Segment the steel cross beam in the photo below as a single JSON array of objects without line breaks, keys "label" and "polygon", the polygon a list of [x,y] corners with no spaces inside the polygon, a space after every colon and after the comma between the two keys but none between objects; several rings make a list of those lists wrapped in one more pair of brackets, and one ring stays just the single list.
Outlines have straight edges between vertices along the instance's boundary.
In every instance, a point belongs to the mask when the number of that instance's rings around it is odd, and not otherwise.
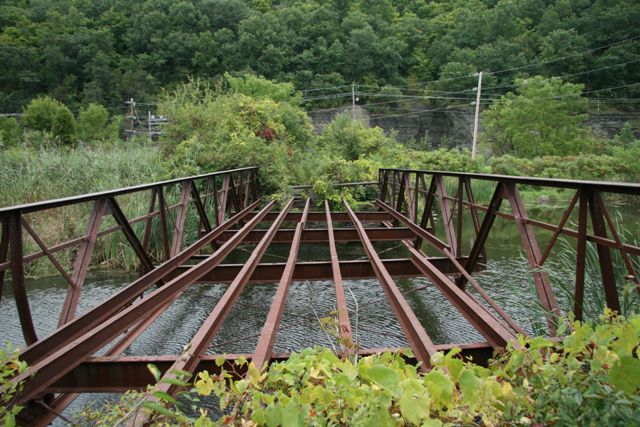
[{"label": "steel cross beam", "polygon": [[[168,382],[170,378],[177,379],[176,372],[182,371],[192,373],[195,368],[200,357],[206,351],[212,340],[219,330],[248,281],[253,271],[266,251],[276,231],[284,221],[286,214],[293,205],[295,199],[291,199],[284,207],[279,216],[270,227],[268,232],[258,244],[243,268],[236,278],[227,289],[208,317],[203,323],[188,345],[186,353],[176,360],[170,369],[154,387],[154,392],[161,392],[174,394],[178,391],[179,387]],[[144,425],[148,418],[143,417],[135,420],[134,425]],[[151,394],[144,400],[157,401],[156,397]],[[257,224],[256,217],[244,227],[252,223]]]},{"label": "steel cross beam", "polygon": [[24,349],[20,355],[20,359],[31,365],[64,346],[66,344],[78,338],[106,320],[131,303],[140,295],[160,280],[166,277],[192,256],[212,241],[224,231],[231,227],[257,207],[260,202],[256,201],[252,205],[206,235],[184,250],[174,258],[160,265],[102,303],[46,337]]},{"label": "steel cross beam", "polygon": [[343,199],[343,203],[352,221],[358,232],[366,254],[371,262],[377,277],[387,296],[393,310],[404,331],[407,338],[417,358],[422,363],[421,368],[426,369],[431,367],[430,359],[437,351],[433,343],[426,332],[388,272],[385,267],[368,237],[362,224],[353,211],[346,200]]},{"label": "steel cross beam", "polygon": [[[141,317],[152,313],[155,308],[164,304],[183,291],[191,284],[218,265],[242,240],[250,230],[256,226],[264,215],[274,206],[272,201],[263,209],[237,233],[236,238],[227,242],[208,258],[180,275],[142,299],[136,304],[131,305],[88,330],[79,338],[72,341],[64,341],[59,349],[30,365],[24,373],[13,378],[12,382],[24,381],[24,387],[18,398],[18,404],[22,404],[36,397],[50,384],[94,353],[124,331],[138,323]],[[113,309],[113,305],[108,303],[109,309]],[[134,298],[140,293],[136,291]],[[130,284],[129,291],[134,286]],[[39,373],[34,377],[33,372]],[[127,297],[126,301],[132,300]]]},{"label": "steel cross beam", "polygon": [[[488,339],[488,335],[499,336],[498,341],[510,340],[516,337],[501,325],[497,330],[494,323],[499,321],[472,297],[461,288],[461,293],[449,288],[454,284],[445,274],[444,270],[435,266],[418,248],[411,247],[406,240],[405,244],[412,254],[412,260],[423,274],[428,271],[427,276],[438,285],[443,286],[439,289],[479,331]],[[525,336],[525,331],[490,297],[465,268],[451,253],[448,248],[441,245],[432,245],[448,258],[455,272],[464,277],[485,300],[513,330]],[[379,200],[375,203],[385,210],[399,222],[406,224],[416,235],[430,242],[430,233],[423,229],[405,216],[395,211],[388,205]],[[485,313],[488,317],[482,315],[478,318],[478,313]]]},{"label": "steel cross beam", "polygon": [[307,198],[301,219],[297,224],[293,238],[291,242],[291,249],[272,303],[260,336],[252,359],[255,365],[259,370],[268,365],[284,308],[289,288],[293,278],[293,274],[297,261],[299,248],[301,242],[302,232],[305,226],[310,206],[310,199]]}]

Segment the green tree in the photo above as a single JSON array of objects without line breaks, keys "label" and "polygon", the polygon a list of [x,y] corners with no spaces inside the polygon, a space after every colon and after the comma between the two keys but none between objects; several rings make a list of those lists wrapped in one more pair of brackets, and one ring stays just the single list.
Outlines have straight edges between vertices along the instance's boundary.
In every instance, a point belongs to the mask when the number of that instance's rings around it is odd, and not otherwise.
[{"label": "green tree", "polygon": [[111,124],[109,121],[109,114],[105,107],[101,105],[92,103],[85,108],[81,110],[78,116],[78,135],[81,140],[86,141],[116,139],[118,135],[120,119],[112,118]]},{"label": "green tree", "polygon": [[20,135],[20,127],[15,118],[11,117],[0,117],[0,148],[9,147],[17,145],[19,141]]},{"label": "green tree", "polygon": [[40,97],[32,100],[25,109],[22,121],[25,127],[29,129],[49,132],[63,143],[68,144],[74,142],[76,135],[76,124],[73,115],[67,106],[49,97]]},{"label": "green tree", "polygon": [[501,154],[511,153],[517,156],[529,158],[545,155],[568,155],[591,151],[592,147],[589,131],[582,123],[588,116],[583,114],[586,109],[586,101],[581,98],[582,85],[563,82],[560,78],[546,79],[540,76],[527,79],[516,79],[516,93],[510,92],[488,108],[483,114],[484,120],[484,137],[492,143],[495,152]]}]

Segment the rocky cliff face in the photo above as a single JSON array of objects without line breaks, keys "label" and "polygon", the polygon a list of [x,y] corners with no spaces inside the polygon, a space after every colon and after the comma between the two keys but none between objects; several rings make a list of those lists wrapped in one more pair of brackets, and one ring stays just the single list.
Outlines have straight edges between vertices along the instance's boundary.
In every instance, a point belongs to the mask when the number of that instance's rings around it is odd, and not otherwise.
[{"label": "rocky cliff face", "polygon": [[[421,105],[426,111],[418,111],[408,114],[391,111],[382,113],[372,113],[361,107],[357,106],[353,112],[356,119],[371,127],[379,126],[388,133],[395,132],[399,141],[404,142],[425,141],[421,146],[425,148],[471,148],[473,129],[474,111],[472,107],[465,109],[454,109],[427,111],[434,108]],[[626,122],[630,122],[633,126],[636,137],[640,138],[640,121],[636,113],[604,113],[592,112],[586,124],[592,128],[594,134],[600,137],[612,137],[618,134]],[[341,113],[352,114],[352,110],[350,106],[337,110],[325,111],[309,113],[314,127],[315,132],[319,133],[337,115]],[[482,118],[479,126],[482,131]]]}]

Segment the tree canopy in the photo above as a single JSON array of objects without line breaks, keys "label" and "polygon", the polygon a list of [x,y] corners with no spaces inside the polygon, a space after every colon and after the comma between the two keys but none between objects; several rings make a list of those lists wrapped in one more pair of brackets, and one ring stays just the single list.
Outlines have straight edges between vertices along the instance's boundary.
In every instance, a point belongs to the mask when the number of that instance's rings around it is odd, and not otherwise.
[{"label": "tree canopy", "polygon": [[485,70],[487,93],[501,95],[518,77],[560,75],[570,82],[585,84],[585,91],[599,90],[595,96],[639,97],[640,91],[636,79],[640,58],[640,37],[631,31],[640,20],[640,7],[635,0],[572,2],[564,0],[483,0],[461,1],[371,0],[195,0],[191,1],[135,0],[6,0],[0,6],[0,112],[18,112],[34,97],[48,95],[75,110],[92,102],[109,107],[122,106],[122,100],[132,97],[142,101],[154,99],[163,87],[174,87],[189,76],[210,78],[228,73],[253,73],[281,82],[292,82],[309,97],[333,95],[350,91],[342,86],[356,82],[367,86],[369,91],[385,86],[421,87],[416,83],[429,81],[432,91],[464,91],[474,86],[468,73]]}]

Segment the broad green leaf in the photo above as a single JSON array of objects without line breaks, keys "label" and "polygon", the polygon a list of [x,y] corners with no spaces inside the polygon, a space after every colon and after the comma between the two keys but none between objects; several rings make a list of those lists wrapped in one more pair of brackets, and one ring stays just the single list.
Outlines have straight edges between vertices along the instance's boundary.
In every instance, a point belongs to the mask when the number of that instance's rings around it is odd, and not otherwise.
[{"label": "broad green leaf", "polygon": [[453,382],[441,372],[436,370],[433,370],[425,375],[424,381],[431,395],[437,397],[440,401],[445,402],[449,401],[452,397],[454,386]]},{"label": "broad green leaf", "polygon": [[242,379],[235,382],[235,387],[238,393],[242,394],[243,393],[247,390],[248,386],[248,384],[246,380]]},{"label": "broad green leaf", "polygon": [[400,376],[397,371],[387,367],[383,366],[374,366],[367,371],[367,375],[376,383],[385,389],[389,390],[394,396],[399,395],[402,391],[400,385]]},{"label": "broad green leaf", "polygon": [[631,356],[625,356],[620,358],[620,361],[609,370],[609,377],[612,384],[630,394],[636,392],[640,387],[640,361]]},{"label": "broad green leaf", "polygon": [[297,404],[291,400],[286,406],[282,408],[282,425],[289,427],[302,427],[301,414]]},{"label": "broad green leaf", "polygon": [[161,372],[160,371],[155,365],[151,364],[147,364],[147,367],[154,377],[156,381],[157,382],[158,382],[161,376]]},{"label": "broad green leaf", "polygon": [[153,412],[156,412],[162,415],[173,418],[175,415],[174,413],[162,405],[156,402],[150,401],[144,401],[141,406],[150,410]]},{"label": "broad green leaf", "polygon": [[429,417],[429,399],[426,397],[416,397],[406,393],[400,397],[399,402],[400,409],[403,417],[414,424],[419,425],[422,420]]},{"label": "broad green leaf", "polygon": [[177,404],[177,400],[172,396],[165,392],[161,391],[155,391],[152,395],[159,399],[173,404]]},{"label": "broad green leaf", "polygon": [[459,381],[460,386],[465,402],[473,407],[477,403],[476,396],[476,392],[479,386],[481,381],[477,378],[471,370],[465,369],[461,373]]},{"label": "broad green leaf", "polygon": [[214,386],[213,381],[206,370],[198,374],[198,379],[195,383],[195,386],[198,393],[203,396],[209,396],[213,390]]}]

